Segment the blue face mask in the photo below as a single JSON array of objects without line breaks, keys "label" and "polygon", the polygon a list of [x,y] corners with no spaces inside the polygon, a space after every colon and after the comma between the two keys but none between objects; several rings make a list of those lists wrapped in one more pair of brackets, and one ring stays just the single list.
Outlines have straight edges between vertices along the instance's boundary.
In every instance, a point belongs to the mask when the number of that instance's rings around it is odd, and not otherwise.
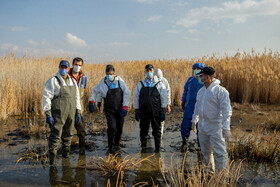
[{"label": "blue face mask", "polygon": [[146,72],[147,79],[148,78],[152,78],[153,76],[153,72],[150,71]]},{"label": "blue face mask", "polygon": [[59,73],[63,76],[64,76],[68,74],[68,69],[59,69]]},{"label": "blue face mask", "polygon": [[113,75],[106,75],[106,77],[109,81],[113,81]]},{"label": "blue face mask", "polygon": [[194,74],[195,76],[199,73],[200,73],[201,70],[196,70],[198,69],[194,70]]},{"label": "blue face mask", "polygon": [[198,82],[203,85],[204,83],[203,81],[202,83],[201,77],[198,77]]}]

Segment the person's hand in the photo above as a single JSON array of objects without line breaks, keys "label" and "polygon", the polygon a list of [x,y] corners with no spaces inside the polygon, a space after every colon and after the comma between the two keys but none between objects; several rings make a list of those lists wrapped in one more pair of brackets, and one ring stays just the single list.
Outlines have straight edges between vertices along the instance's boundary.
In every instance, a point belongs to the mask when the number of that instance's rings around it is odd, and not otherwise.
[{"label": "person's hand", "polygon": [[127,106],[123,106],[122,109],[122,117],[125,117],[127,114]]},{"label": "person's hand", "polygon": [[171,112],[171,108],[170,105],[167,105],[167,112],[170,113]]},{"label": "person's hand", "polygon": [[184,111],[185,107],[186,102],[182,102],[181,106]]},{"label": "person's hand", "polygon": [[54,124],[54,120],[52,116],[47,116],[46,119],[46,123],[50,124],[49,125],[49,126],[53,126]]},{"label": "person's hand", "polygon": [[80,123],[81,119],[81,114],[79,113],[77,113],[75,117],[75,123],[78,124]]},{"label": "person's hand", "polygon": [[135,117],[136,121],[140,122],[139,121],[140,119],[140,114],[139,110],[135,110]]},{"label": "person's hand", "polygon": [[166,121],[165,120],[165,113],[161,113],[161,115],[160,122]]},{"label": "person's hand", "polygon": [[93,101],[89,101],[89,110],[92,114],[94,111],[94,102]]},{"label": "person's hand", "polygon": [[102,102],[98,102],[98,106],[99,110],[100,110]]},{"label": "person's hand", "polygon": [[192,122],[192,130],[195,132],[193,133],[197,133],[196,122]]},{"label": "person's hand", "polygon": [[231,131],[226,129],[223,129],[222,134],[226,141],[230,141],[232,136],[231,133]]}]

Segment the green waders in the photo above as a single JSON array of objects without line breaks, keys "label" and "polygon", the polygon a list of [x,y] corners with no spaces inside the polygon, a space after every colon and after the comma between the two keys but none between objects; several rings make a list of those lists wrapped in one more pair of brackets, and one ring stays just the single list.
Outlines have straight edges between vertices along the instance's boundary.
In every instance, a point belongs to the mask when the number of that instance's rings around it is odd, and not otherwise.
[{"label": "green waders", "polygon": [[[52,101],[51,113],[54,119],[54,124],[51,128],[51,133],[49,139],[49,145],[50,163],[51,165],[55,164],[56,156],[57,151],[61,140],[62,140],[62,153],[63,157],[69,157],[71,145],[71,138],[72,140],[74,126],[76,110],[76,88],[74,83],[73,86],[69,86],[69,79],[65,80],[67,85],[68,86],[63,86],[59,78],[57,76],[56,78],[61,86],[59,95],[54,97]],[[72,82],[74,82],[71,77]]]},{"label": "green waders", "polygon": [[[79,141],[80,153],[83,153],[85,150],[85,137],[86,133],[85,132],[85,125],[83,117],[84,107],[84,92],[85,90],[83,85],[82,84],[80,88],[79,86],[80,99],[81,109],[81,121],[77,124],[76,122],[75,124],[75,128],[77,132],[77,136],[79,137]],[[80,81],[84,82],[82,81],[83,77],[82,76]]]}]

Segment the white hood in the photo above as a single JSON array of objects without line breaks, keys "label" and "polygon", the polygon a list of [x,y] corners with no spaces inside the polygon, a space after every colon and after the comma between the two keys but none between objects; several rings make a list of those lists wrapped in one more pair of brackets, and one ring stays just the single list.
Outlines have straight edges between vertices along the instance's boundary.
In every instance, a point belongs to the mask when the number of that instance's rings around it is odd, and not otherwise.
[{"label": "white hood", "polygon": [[163,77],[163,73],[162,73],[161,69],[155,69],[154,75],[155,75],[161,80]]}]

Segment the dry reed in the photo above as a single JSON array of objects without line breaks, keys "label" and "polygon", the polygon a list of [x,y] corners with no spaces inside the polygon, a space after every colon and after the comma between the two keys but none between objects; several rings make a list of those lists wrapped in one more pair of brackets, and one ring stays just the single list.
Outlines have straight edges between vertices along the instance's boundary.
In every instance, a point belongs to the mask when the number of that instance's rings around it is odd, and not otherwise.
[{"label": "dry reed", "polygon": [[209,168],[200,162],[196,162],[191,159],[187,159],[188,152],[187,151],[181,163],[178,158],[175,166],[173,165],[172,156],[171,159],[171,163],[170,167],[167,172],[167,175],[162,169],[162,175],[167,187],[171,186],[178,187],[193,186],[197,187],[204,186],[236,186],[237,183],[241,176],[240,172],[242,163],[236,164],[233,160],[229,165],[228,169],[224,169],[217,173],[213,173],[209,172]]},{"label": "dry reed", "polygon": [[[188,77],[192,75],[192,66],[194,62],[199,61],[215,68],[216,72],[216,77],[221,80],[221,84],[228,89],[232,101],[243,103],[267,103],[280,104],[280,75],[279,71],[280,53],[266,50],[262,53],[256,53],[252,50],[251,54],[237,52],[234,56],[215,57],[215,55],[192,59],[188,60],[184,59],[135,61],[111,62],[115,67],[116,74],[122,77],[125,81],[131,93],[131,101],[137,82],[144,78],[144,66],[149,63],[153,64],[157,68],[162,69],[164,75],[170,83],[172,93],[171,96],[172,105],[179,105],[183,90],[184,85]],[[19,58],[12,54],[0,58],[1,67],[0,72],[0,80],[2,83],[0,86],[0,96],[1,100],[0,113],[0,118],[5,120],[8,116],[17,115],[34,115],[43,114],[41,107],[42,92],[46,81],[58,71],[58,63],[62,58],[55,57],[43,58],[33,58],[25,57]],[[88,77],[88,84],[85,94],[87,99],[92,88],[104,77],[106,64],[94,64],[86,63],[82,69]]]},{"label": "dry reed", "polygon": [[249,161],[259,161],[274,162],[276,163],[280,161],[280,156],[279,158],[280,152],[280,133],[275,130],[274,132],[265,130],[266,129],[259,129],[250,133],[243,132],[240,130],[235,131],[234,134],[232,142],[229,142],[228,147],[228,151],[230,156],[234,159],[238,158],[239,159],[246,159]]}]

